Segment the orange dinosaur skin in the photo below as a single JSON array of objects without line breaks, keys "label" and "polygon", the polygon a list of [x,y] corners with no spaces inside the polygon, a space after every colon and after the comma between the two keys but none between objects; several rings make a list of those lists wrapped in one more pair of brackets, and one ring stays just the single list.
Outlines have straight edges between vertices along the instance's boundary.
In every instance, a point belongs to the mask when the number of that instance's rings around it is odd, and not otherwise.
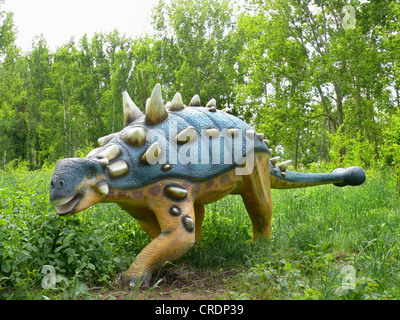
[{"label": "orange dinosaur skin", "polygon": [[[178,179],[158,182],[137,190],[110,190],[108,195],[102,202],[113,202],[118,204],[134,218],[153,240],[148,246],[144,248],[130,267],[118,280],[124,283],[140,278],[147,284],[154,271],[161,268],[167,261],[172,262],[178,259],[190,249],[196,242],[200,242],[202,234],[202,225],[204,217],[204,205],[218,200],[229,194],[240,194],[242,197],[252,222],[253,228],[253,240],[255,241],[261,237],[270,238],[271,232],[272,202],[270,192],[269,157],[266,153],[255,155],[255,167],[253,173],[247,176],[237,176],[233,170],[215,178],[199,183]],[[175,200],[164,193],[166,187],[173,184],[187,190],[187,197],[182,200]],[[185,225],[185,218],[190,218],[193,222],[193,229]],[[176,208],[177,214],[171,214],[171,208]]]}]

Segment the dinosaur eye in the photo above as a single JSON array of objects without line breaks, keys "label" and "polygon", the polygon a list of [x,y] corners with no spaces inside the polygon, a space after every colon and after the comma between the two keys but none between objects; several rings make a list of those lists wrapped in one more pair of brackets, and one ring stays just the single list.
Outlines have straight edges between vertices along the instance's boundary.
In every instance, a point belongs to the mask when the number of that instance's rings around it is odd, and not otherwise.
[{"label": "dinosaur eye", "polygon": [[88,180],[89,179],[93,179],[94,177],[94,173],[91,171],[89,171],[86,176]]}]

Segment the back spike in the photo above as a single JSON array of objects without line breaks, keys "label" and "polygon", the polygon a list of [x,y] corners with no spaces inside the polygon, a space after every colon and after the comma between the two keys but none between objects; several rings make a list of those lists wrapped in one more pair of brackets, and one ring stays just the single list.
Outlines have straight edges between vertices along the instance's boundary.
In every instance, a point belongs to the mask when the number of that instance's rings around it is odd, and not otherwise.
[{"label": "back spike", "polygon": [[168,113],[165,108],[162,98],[161,85],[157,84],[154,89],[152,93],[151,98],[147,100],[146,107],[146,123],[150,124],[151,125],[155,125],[163,121],[168,117]]},{"label": "back spike", "polygon": [[207,103],[206,108],[216,107],[216,99],[213,98]]},{"label": "back spike", "polygon": [[270,161],[272,165],[276,165],[281,158],[279,156],[277,157],[271,158]]},{"label": "back spike", "polygon": [[123,93],[123,100],[124,120],[124,125],[125,127],[135,120],[143,116],[143,114],[141,111],[132,100],[126,90]]},{"label": "back spike", "polygon": [[192,99],[189,105],[191,107],[197,107],[201,106],[200,96],[196,94]]},{"label": "back spike", "polygon": [[169,110],[172,111],[179,111],[185,108],[183,103],[181,94],[178,92],[177,92],[174,97],[169,107]]},{"label": "back spike", "polygon": [[288,167],[292,162],[293,161],[289,160],[287,161],[286,161],[278,165],[278,167],[282,170],[280,171],[284,172],[286,171]]}]

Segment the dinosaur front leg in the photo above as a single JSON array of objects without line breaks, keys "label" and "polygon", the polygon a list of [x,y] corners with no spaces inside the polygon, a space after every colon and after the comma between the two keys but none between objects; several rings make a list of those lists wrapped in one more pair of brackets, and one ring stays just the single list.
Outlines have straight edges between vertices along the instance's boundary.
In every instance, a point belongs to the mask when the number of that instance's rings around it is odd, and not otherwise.
[{"label": "dinosaur front leg", "polygon": [[153,200],[151,205],[160,227],[161,233],[154,238],[150,244],[146,246],[126,272],[119,276],[118,282],[134,286],[140,278],[143,285],[148,285],[154,271],[163,267],[166,263],[175,261],[188,251],[193,245],[195,241],[195,215],[193,202],[188,199],[181,201],[174,201],[165,196]]}]

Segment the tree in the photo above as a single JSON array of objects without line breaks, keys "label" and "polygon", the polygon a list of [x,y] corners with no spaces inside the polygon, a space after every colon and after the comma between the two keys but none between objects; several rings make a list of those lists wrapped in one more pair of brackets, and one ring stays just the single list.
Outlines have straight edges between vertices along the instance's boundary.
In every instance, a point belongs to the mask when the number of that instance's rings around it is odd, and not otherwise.
[{"label": "tree", "polygon": [[20,56],[19,51],[15,43],[16,36],[16,32],[13,19],[13,14],[9,12],[5,12],[2,7],[5,1],[0,0],[0,155],[2,159],[1,163],[5,164],[10,160],[17,158],[26,159],[27,155],[27,150],[25,142],[27,137],[27,132],[26,115],[25,111],[26,107],[26,91],[24,87],[24,80],[22,79],[24,71],[24,59]]},{"label": "tree", "polygon": [[168,6],[165,1],[161,0],[153,13],[153,25],[155,29],[157,42],[163,46],[160,48],[159,71],[170,97],[177,91],[181,92],[184,100],[188,103],[195,94],[199,94],[205,104],[209,99],[215,98],[220,106],[232,106],[234,100],[233,89],[236,70],[234,58],[237,52],[234,48],[232,35],[235,30],[234,14],[232,2],[225,0],[209,0],[205,1],[195,0],[173,0]]},{"label": "tree", "polygon": [[[365,23],[373,14],[369,7],[356,1],[351,3],[356,12],[362,13],[360,22],[347,28],[343,22],[345,2],[333,0],[295,0],[287,1],[279,0],[263,1],[253,1],[254,7],[253,13],[245,13],[239,21],[239,27],[244,29],[243,33],[248,35],[241,61],[247,73],[244,85],[238,87],[237,92],[241,101],[245,102],[253,100],[262,109],[258,113],[262,120],[267,122],[266,133],[273,138],[276,131],[285,132],[293,137],[288,140],[282,133],[284,150],[298,150],[298,138],[310,139],[309,143],[316,146],[314,138],[320,137],[321,150],[325,150],[326,137],[331,137],[330,142],[335,141],[336,145],[330,145],[331,155],[338,162],[344,162],[349,140],[356,144],[366,138],[368,142],[376,147],[379,142],[379,116],[375,110],[381,110],[387,99],[387,89],[382,79],[386,78],[379,45],[379,38],[373,33],[374,25]],[[373,156],[365,153],[362,160],[367,166]],[[281,113],[287,114],[287,118],[280,122],[275,119]],[[273,111],[268,103],[277,106]],[[267,120],[262,118],[263,113],[267,115]],[[267,130],[272,127],[276,129],[272,132]],[[373,152],[377,152],[378,148],[372,148]],[[322,160],[323,152],[318,156]],[[275,104],[282,100],[282,105]],[[305,145],[306,150],[310,148]]]},{"label": "tree", "polygon": [[28,53],[26,58],[27,62],[27,74],[25,79],[27,90],[27,116],[28,138],[26,142],[29,149],[29,159],[32,166],[39,167],[43,164],[43,156],[46,156],[47,152],[46,150],[49,145],[45,138],[47,134],[45,118],[49,110],[46,103],[48,89],[52,87],[51,70],[52,72],[52,56],[49,51],[46,41],[42,35],[34,38],[32,45],[32,51]]}]

